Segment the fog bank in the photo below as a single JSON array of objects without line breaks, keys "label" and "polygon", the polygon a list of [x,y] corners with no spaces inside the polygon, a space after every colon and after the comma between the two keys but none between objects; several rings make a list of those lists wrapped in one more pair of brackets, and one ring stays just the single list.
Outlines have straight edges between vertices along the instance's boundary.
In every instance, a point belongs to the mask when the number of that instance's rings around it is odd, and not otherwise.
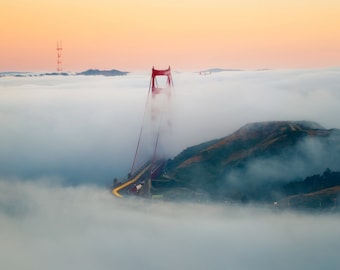
[{"label": "fog bank", "polygon": [[[143,116],[149,83],[150,74],[131,74],[121,77],[52,76],[19,78],[11,77],[0,77],[0,176],[24,179],[57,178],[67,184],[94,183],[103,186],[111,183],[113,177],[124,177],[130,170]],[[340,128],[340,95],[339,91],[340,82],[339,69],[306,70],[237,71],[214,73],[208,76],[201,76],[196,73],[173,73],[175,92],[172,98],[170,114],[172,126],[161,135],[168,138],[168,156],[175,156],[185,148],[209,140],[228,135],[247,123],[274,120],[310,120],[315,121],[327,128]]]},{"label": "fog bank", "polygon": [[1,229],[0,240],[0,269],[52,269],[149,269],[250,269],[337,269],[340,264],[338,253],[340,247],[339,232],[339,215],[316,215],[288,212],[274,212],[268,209],[252,207],[235,207],[219,205],[182,204],[170,203],[156,203],[128,200],[117,200],[107,190],[89,186],[65,187],[52,183],[54,179],[42,179],[34,181],[28,181],[1,179],[0,184],[0,225]]}]

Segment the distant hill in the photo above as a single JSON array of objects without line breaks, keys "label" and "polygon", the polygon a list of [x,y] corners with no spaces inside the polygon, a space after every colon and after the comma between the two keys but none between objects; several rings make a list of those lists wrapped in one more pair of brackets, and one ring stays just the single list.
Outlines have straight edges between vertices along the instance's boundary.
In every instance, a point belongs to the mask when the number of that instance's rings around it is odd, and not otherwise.
[{"label": "distant hill", "polygon": [[18,77],[16,78],[25,77],[35,77],[52,76],[68,76],[73,75],[67,72],[52,72],[48,73],[30,72],[0,72],[0,77]]},{"label": "distant hill", "polygon": [[[163,190],[170,198],[183,197],[208,197],[213,200],[221,201],[244,202],[252,201],[270,203],[295,195],[319,191],[337,185],[338,181],[333,179],[331,184],[313,185],[308,179],[301,185],[296,183],[303,182],[305,178],[323,172],[328,168],[340,169],[340,131],[336,129],[325,129],[315,122],[299,121],[274,121],[248,124],[228,136],[188,148],[173,159],[168,161],[163,177],[168,188]],[[153,186],[162,190],[162,184],[158,183]],[[295,186],[304,187],[299,190]],[[335,179],[340,175],[334,174]]]},{"label": "distant hill", "polygon": [[95,76],[97,75],[108,76],[120,76],[128,74],[128,72],[125,72],[113,69],[111,70],[102,70],[94,69],[90,69],[85,71],[75,74],[78,75]]},{"label": "distant hill", "polygon": [[7,77],[11,76],[18,77],[22,77],[27,76],[32,74],[28,72],[0,72],[0,77]]},{"label": "distant hill", "polygon": [[0,72],[0,77],[30,77],[51,76],[72,76],[76,75],[95,76],[99,75],[104,76],[119,76],[126,75],[130,72],[125,72],[113,69],[111,70],[106,70],[90,69],[85,71],[77,73],[61,72],[40,73],[28,72]]},{"label": "distant hill", "polygon": [[198,72],[201,74],[205,74],[216,73],[226,71],[243,71],[240,69],[228,69],[214,68],[212,68],[210,69],[203,70]]}]

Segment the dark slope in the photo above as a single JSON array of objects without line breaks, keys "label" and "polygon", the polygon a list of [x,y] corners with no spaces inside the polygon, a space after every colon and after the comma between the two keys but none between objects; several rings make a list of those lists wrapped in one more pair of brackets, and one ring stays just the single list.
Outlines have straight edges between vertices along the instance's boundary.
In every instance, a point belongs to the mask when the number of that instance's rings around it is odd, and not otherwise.
[{"label": "dark slope", "polygon": [[278,190],[282,192],[281,186],[298,178],[302,180],[316,172],[321,173],[328,167],[333,168],[340,156],[339,151],[340,147],[340,131],[335,129],[327,130],[316,123],[304,121],[279,121],[248,124],[229,136],[186,149],[167,164],[165,176],[173,180],[172,187],[186,188],[190,193],[195,191],[204,192],[211,198],[215,200],[271,200],[278,195]]}]

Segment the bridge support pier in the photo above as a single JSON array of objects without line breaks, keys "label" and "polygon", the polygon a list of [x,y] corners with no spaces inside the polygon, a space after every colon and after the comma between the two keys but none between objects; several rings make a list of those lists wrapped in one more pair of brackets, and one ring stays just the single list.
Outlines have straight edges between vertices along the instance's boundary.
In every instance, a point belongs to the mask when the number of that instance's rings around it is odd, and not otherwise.
[{"label": "bridge support pier", "polygon": [[151,198],[151,178],[147,178],[149,179],[145,180],[143,187],[143,190],[142,188],[141,193],[142,197],[149,198]]}]

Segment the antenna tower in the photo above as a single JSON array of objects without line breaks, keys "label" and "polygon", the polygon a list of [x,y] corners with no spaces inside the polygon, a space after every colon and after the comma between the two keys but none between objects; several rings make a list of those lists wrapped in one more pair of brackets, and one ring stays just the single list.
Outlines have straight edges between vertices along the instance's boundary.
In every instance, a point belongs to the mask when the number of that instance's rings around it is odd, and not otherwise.
[{"label": "antenna tower", "polygon": [[62,41],[57,41],[57,71],[59,74],[62,70],[62,62],[61,55],[62,57],[61,51],[63,50],[62,45]]}]

